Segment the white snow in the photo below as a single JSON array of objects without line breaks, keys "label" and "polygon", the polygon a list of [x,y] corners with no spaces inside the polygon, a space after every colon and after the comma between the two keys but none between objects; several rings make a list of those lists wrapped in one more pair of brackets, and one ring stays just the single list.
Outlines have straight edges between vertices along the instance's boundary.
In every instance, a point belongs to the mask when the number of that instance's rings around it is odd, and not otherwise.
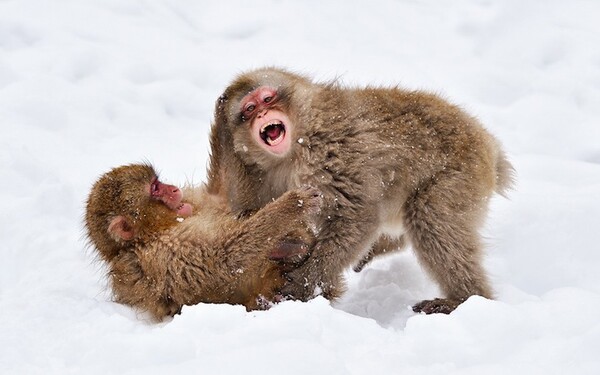
[{"label": "white snow", "polygon": [[[0,374],[136,374],[191,373],[214,374],[600,374],[600,21],[600,3],[588,0],[422,1],[258,1],[127,0],[80,1],[0,0],[0,325]],[[241,306],[203,304],[184,308],[181,316],[155,326],[128,307],[112,303],[102,268],[85,244],[82,227],[84,201],[94,179],[113,166],[146,160],[154,163],[166,181],[177,184],[204,181],[208,153],[208,131],[215,99],[238,72],[265,65],[281,66],[326,80],[338,77],[346,84],[394,85],[436,91],[478,117],[502,141],[518,172],[518,183],[509,200],[495,197],[484,232],[488,246],[486,263],[497,291],[497,301],[473,297],[450,315],[417,316],[408,307],[421,299],[438,296],[437,287],[423,274],[410,251],[378,260],[358,275],[348,271],[349,291],[341,301],[332,305],[321,297],[307,303],[285,302],[265,312],[246,313]]]}]

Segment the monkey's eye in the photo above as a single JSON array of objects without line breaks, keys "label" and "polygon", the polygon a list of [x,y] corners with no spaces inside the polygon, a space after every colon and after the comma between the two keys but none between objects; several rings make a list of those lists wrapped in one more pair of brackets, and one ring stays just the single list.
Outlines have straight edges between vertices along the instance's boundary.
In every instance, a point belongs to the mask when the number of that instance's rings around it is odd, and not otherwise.
[{"label": "monkey's eye", "polygon": [[251,104],[246,105],[245,109],[243,110],[247,113],[250,113],[254,111],[256,107],[255,105],[250,103]]},{"label": "monkey's eye", "polygon": [[268,103],[272,101],[273,97],[272,96],[268,96],[266,97],[262,100],[266,103]]}]

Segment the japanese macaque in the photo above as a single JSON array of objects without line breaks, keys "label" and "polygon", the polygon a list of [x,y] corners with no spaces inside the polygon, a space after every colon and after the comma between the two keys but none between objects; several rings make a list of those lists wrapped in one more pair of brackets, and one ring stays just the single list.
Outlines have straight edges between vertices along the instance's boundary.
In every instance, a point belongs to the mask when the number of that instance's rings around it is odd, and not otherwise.
[{"label": "japanese macaque", "polygon": [[[192,305],[200,302],[242,304],[249,310],[268,307],[269,303],[278,300],[277,292],[283,285],[282,269],[305,255],[314,238],[312,219],[320,209],[321,195],[315,188],[304,188],[284,194],[278,199],[266,205],[252,216],[238,220],[228,211],[220,198],[209,194],[202,188],[185,190],[192,195],[184,199],[182,190],[159,180],[152,166],[141,164],[118,167],[103,175],[94,185],[88,199],[85,219],[89,239],[101,257],[108,265],[110,282],[116,301],[133,306],[148,312],[157,320],[176,313],[185,305]],[[278,264],[286,260],[288,265]]]},{"label": "japanese macaque", "polygon": [[244,214],[255,212],[287,191],[306,185],[317,187],[323,194],[324,204],[317,223],[320,229],[316,244],[304,264],[286,274],[287,282],[281,291],[295,299],[306,300],[320,293],[331,300],[344,291],[342,271],[353,264],[360,270],[373,255],[392,250],[406,242],[411,244],[422,266],[439,285],[445,296],[416,304],[412,310],[427,313],[448,313],[471,295],[493,298],[492,289],[482,263],[482,243],[478,230],[486,214],[489,200],[494,192],[504,194],[511,185],[513,170],[498,142],[473,117],[434,94],[397,88],[346,88],[336,83],[314,83],[309,78],[275,68],[264,68],[239,75],[226,89],[217,102],[211,133],[211,154],[208,189],[211,194],[223,194],[234,212]]}]

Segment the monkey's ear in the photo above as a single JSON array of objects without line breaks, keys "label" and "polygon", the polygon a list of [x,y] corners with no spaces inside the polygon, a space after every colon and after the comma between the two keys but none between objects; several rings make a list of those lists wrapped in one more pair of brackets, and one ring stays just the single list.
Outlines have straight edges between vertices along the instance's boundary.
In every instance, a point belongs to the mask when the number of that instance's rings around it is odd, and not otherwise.
[{"label": "monkey's ear", "polygon": [[134,238],[135,232],[133,226],[129,222],[124,216],[115,216],[110,222],[108,229],[109,234],[116,240],[121,240],[128,241]]}]

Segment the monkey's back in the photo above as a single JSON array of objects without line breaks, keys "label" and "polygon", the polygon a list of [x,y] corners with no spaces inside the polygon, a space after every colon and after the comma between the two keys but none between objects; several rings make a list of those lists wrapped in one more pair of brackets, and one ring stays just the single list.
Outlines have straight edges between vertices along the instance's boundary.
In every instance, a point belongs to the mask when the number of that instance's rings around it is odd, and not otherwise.
[{"label": "monkey's back", "polygon": [[357,165],[379,173],[384,183],[391,185],[400,183],[406,188],[416,188],[424,181],[446,171],[453,171],[484,182],[481,186],[490,192],[494,190],[502,191],[510,185],[512,167],[501,150],[497,141],[477,120],[458,107],[432,93],[404,90],[400,88],[379,88],[345,89],[333,87],[323,89],[324,103],[343,109],[341,118],[329,122],[330,134],[334,133],[348,138],[343,141],[346,147],[339,152],[347,159],[355,159],[359,162],[344,162],[348,165]]}]

